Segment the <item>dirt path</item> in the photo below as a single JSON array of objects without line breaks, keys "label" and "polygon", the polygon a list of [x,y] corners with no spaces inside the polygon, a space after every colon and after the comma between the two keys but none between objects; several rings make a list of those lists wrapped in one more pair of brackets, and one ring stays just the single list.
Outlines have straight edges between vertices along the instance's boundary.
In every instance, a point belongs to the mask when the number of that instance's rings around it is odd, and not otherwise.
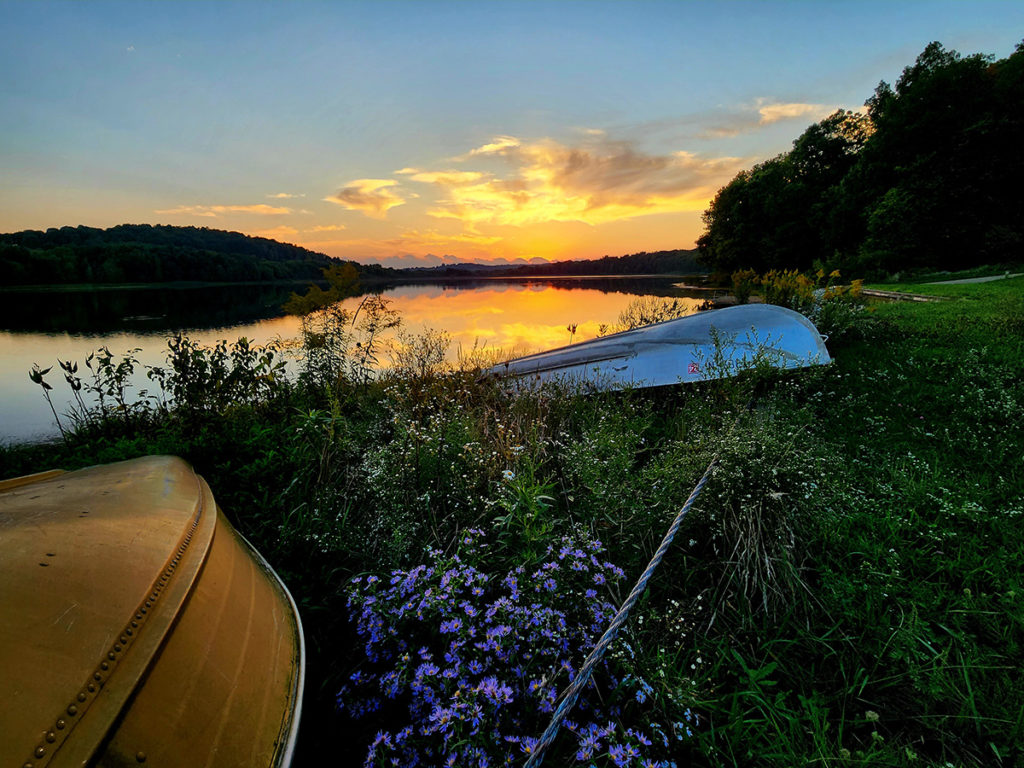
[{"label": "dirt path", "polygon": [[1003,275],[1000,275],[943,281],[934,281],[925,284],[936,285],[968,284],[988,282],[1016,277],[1020,276],[1024,273],[1007,273]]}]

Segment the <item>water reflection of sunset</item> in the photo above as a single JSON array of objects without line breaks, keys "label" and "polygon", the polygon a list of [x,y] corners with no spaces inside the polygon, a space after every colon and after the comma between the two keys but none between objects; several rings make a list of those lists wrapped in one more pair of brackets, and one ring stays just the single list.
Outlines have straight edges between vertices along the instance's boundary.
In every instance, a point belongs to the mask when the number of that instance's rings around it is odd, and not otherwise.
[{"label": "water reflection of sunset", "polygon": [[[444,288],[436,286],[405,286],[385,294],[401,317],[405,331],[417,334],[428,328],[447,332],[452,340],[453,351],[477,349],[523,353],[562,346],[570,342],[569,324],[576,324],[575,342],[597,337],[600,324],[615,324],[622,310],[643,294],[622,292],[611,293],[584,287],[529,282],[512,284],[504,283],[482,288]],[[348,299],[343,305],[354,310],[360,299]],[[681,299],[697,306],[699,299]]]},{"label": "water reflection of sunset", "polygon": [[[452,357],[461,351],[478,350],[523,354],[570,344],[569,325],[576,324],[576,331],[571,340],[577,342],[596,337],[602,324],[613,325],[618,321],[619,314],[633,301],[645,295],[642,291],[608,292],[582,286],[578,283],[531,282],[497,283],[483,287],[449,287],[425,284],[400,286],[383,293],[402,319],[401,329],[408,334],[420,334],[426,329],[446,332],[452,340]],[[250,329],[249,339],[264,344],[275,338],[297,338],[301,324],[297,317],[282,317],[262,322]],[[224,331],[196,333],[196,339],[210,345],[224,336]],[[355,313],[363,297],[354,297],[342,301],[343,308]],[[697,305],[700,299],[682,298],[682,302]]]}]

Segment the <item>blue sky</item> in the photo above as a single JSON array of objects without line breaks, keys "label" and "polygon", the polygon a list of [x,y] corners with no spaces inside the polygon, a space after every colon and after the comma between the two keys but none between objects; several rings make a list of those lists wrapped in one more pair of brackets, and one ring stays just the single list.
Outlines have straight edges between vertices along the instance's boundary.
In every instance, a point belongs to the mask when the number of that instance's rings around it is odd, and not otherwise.
[{"label": "blue sky", "polygon": [[2,2],[0,9],[0,231],[70,225],[109,226],[125,222],[207,226],[261,234],[359,261],[426,264],[458,259],[574,258],[691,246],[701,230],[700,215],[714,191],[740,169],[786,150],[803,129],[836,108],[858,108],[882,78],[892,82],[932,39],[966,54],[1009,55],[1024,35],[1024,3],[1004,2],[329,2]]}]

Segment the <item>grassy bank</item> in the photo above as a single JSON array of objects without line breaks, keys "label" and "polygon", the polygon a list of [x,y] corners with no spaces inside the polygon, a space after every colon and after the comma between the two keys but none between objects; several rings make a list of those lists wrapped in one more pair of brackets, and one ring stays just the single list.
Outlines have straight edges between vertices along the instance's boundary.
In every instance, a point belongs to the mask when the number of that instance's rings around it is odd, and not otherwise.
[{"label": "grassy bank", "polygon": [[[693,387],[585,397],[553,389],[515,394],[443,363],[441,335],[406,340],[393,376],[368,376],[386,307],[357,331],[346,318],[323,313],[309,321],[297,380],[284,379],[274,356],[178,347],[163,376],[177,409],[152,402],[81,414],[66,443],[0,449],[0,476],[57,466],[71,468],[149,453],[181,454],[207,478],[222,508],[286,578],[302,610],[312,657],[299,764],[338,762],[339,733],[385,758],[415,747],[430,765],[459,750],[458,764],[473,764],[477,754],[522,763],[531,744],[513,737],[538,736],[547,723],[550,698],[563,689],[607,611],[626,594],[712,455],[721,462],[576,718],[576,730],[563,733],[545,764],[643,765],[633,750],[656,763],[712,765],[1018,765],[1024,740],[1024,596],[1021,584],[1024,420],[1024,278],[977,285],[907,287],[956,299],[936,304],[884,304],[843,316],[831,343],[834,365],[784,376],[762,373]],[[392,660],[371,661],[387,640],[371,637],[369,616],[396,630]],[[487,636],[494,648],[473,650],[490,614],[514,630]],[[427,691],[452,721],[430,730],[430,707],[415,712]],[[483,726],[458,707],[468,699],[485,714]],[[455,595],[450,584],[479,578],[480,588]],[[508,680],[508,702],[495,705],[488,697]],[[399,604],[418,599],[423,618],[404,614]],[[448,594],[458,610],[426,600]],[[536,630],[530,620],[543,613],[552,623]]]}]

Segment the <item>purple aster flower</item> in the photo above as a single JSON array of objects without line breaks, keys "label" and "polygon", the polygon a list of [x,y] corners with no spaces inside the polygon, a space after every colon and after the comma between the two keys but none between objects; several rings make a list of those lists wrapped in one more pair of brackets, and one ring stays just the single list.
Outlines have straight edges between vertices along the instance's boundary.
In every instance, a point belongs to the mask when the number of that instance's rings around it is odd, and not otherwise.
[{"label": "purple aster flower", "polygon": [[420,678],[425,677],[430,677],[434,676],[439,672],[439,668],[435,664],[428,662],[419,665],[416,671],[416,676]]},{"label": "purple aster flower", "polygon": [[624,745],[614,744],[609,747],[608,753],[617,767],[628,766],[632,759],[627,755],[627,751]]}]

